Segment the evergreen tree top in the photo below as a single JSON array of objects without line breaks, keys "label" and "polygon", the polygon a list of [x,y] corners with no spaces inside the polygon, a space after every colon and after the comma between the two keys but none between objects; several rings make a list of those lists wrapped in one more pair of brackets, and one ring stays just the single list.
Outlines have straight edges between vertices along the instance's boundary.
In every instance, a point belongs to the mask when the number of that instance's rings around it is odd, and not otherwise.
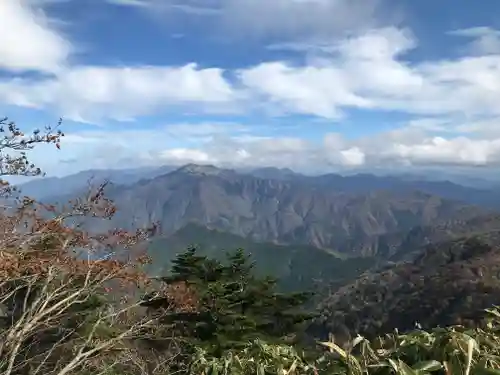
[{"label": "evergreen tree top", "polygon": [[[290,334],[300,332],[300,325],[314,317],[302,311],[301,307],[311,296],[307,293],[298,293],[284,294],[277,291],[276,280],[270,277],[259,278],[254,275],[254,265],[242,248],[227,254],[225,261],[214,260],[198,254],[197,249],[193,247],[178,255],[172,263],[171,275],[162,279],[167,283],[185,282],[194,288],[198,302],[198,311],[194,313],[172,313],[165,317],[164,323],[176,325],[188,341],[218,351],[245,344],[252,340],[260,338],[272,341],[278,341]],[[154,306],[168,308],[169,300],[165,299],[156,302]]]}]

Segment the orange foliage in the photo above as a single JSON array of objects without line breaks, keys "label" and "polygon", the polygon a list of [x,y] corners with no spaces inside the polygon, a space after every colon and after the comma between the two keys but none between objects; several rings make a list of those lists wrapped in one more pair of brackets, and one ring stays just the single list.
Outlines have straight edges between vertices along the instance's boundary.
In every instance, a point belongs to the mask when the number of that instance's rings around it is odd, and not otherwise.
[{"label": "orange foliage", "polygon": [[[115,214],[116,208],[111,201],[104,196],[105,183],[94,189],[90,188],[87,196],[72,201],[58,209],[55,205],[49,205],[38,202],[29,197],[16,196],[18,189],[10,185],[7,181],[0,179],[0,195],[15,201],[15,206],[4,207],[0,215],[0,282],[13,278],[29,275],[43,275],[52,270],[76,276],[91,275],[93,279],[117,280],[127,283],[142,284],[147,282],[147,276],[140,270],[140,266],[150,261],[145,254],[136,254],[135,260],[130,254],[125,262],[111,259],[101,260],[91,260],[78,257],[76,253],[97,254],[108,251],[125,250],[129,253],[156,231],[157,227],[142,229],[132,233],[118,229],[99,234],[91,234],[77,227],[69,225],[68,221],[83,217],[102,219],[109,219]],[[0,132],[5,134],[0,143],[0,175],[22,175],[35,176],[43,173],[27,160],[26,151],[41,143],[53,143],[60,149],[60,141],[64,134],[49,127],[45,127],[45,134],[36,129],[31,136],[26,136],[15,124],[4,119],[0,119]],[[19,152],[18,156],[1,152],[6,149]]]},{"label": "orange foliage", "polygon": [[176,312],[193,312],[197,311],[198,305],[198,299],[196,293],[192,287],[188,285],[184,282],[176,282],[178,283],[168,284],[162,289],[161,297],[166,298],[168,302],[169,308]]},{"label": "orange foliage", "polygon": [[[154,235],[158,229],[156,225],[133,232],[117,229],[98,234],[93,234],[67,223],[79,218],[110,219],[116,212],[116,208],[111,200],[105,197],[106,182],[94,188],[90,187],[87,195],[61,206],[44,204],[26,196],[16,196],[16,207],[4,207],[0,214],[0,283],[17,278],[27,276],[46,277],[50,272],[69,277],[89,277],[94,284],[100,284],[106,292],[110,292],[112,287],[140,287],[150,284],[150,280],[140,267],[150,261],[149,257],[140,251],[138,245],[145,242],[149,236]],[[43,173],[28,161],[25,152],[40,143],[54,144],[59,150],[61,139],[64,135],[59,129],[55,134],[52,128],[47,127],[44,134],[37,130],[30,136],[26,136],[15,124],[4,119],[0,119],[0,133],[6,134],[0,142],[0,175],[22,175],[35,176]],[[163,298],[167,298],[173,308],[178,311],[194,311],[198,304],[196,293],[184,282],[171,285],[164,285],[161,294]],[[0,178],[0,196],[12,198],[18,193],[18,189]],[[100,254],[112,251],[122,251],[115,259],[93,260],[88,257],[82,257],[81,254]],[[3,149],[19,151],[21,156],[10,156],[2,152]]]}]

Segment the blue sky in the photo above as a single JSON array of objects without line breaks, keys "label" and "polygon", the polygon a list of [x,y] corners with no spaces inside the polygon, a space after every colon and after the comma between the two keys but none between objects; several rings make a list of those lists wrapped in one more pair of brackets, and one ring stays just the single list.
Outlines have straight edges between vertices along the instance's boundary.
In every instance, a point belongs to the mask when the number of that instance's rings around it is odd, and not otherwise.
[{"label": "blue sky", "polygon": [[63,117],[66,136],[61,151],[45,147],[33,151],[33,158],[50,174],[65,174],[88,168],[113,168],[160,164],[209,163],[225,166],[278,166],[307,171],[384,168],[436,168],[497,167],[500,160],[500,30],[499,1],[441,0],[192,0],[5,0],[0,2],[0,112],[26,128],[39,127]]}]

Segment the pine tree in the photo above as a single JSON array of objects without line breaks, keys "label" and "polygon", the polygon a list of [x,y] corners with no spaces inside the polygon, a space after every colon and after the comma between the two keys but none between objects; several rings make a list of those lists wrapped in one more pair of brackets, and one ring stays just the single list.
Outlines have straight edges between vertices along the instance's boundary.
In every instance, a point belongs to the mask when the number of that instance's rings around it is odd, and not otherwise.
[{"label": "pine tree", "polygon": [[[162,279],[168,284],[183,282],[195,291],[197,302],[196,311],[170,313],[164,316],[163,323],[172,327],[191,345],[203,347],[218,356],[227,349],[240,347],[257,338],[273,342],[281,342],[285,336],[299,332],[302,324],[312,318],[311,314],[304,313],[300,308],[311,295],[304,293],[284,294],[276,292],[276,280],[269,278],[257,278],[254,274],[254,265],[242,249],[229,254],[224,262],[198,255],[194,247],[179,255],[173,262],[170,276]],[[161,299],[148,304],[151,308],[168,308],[169,299]]]}]

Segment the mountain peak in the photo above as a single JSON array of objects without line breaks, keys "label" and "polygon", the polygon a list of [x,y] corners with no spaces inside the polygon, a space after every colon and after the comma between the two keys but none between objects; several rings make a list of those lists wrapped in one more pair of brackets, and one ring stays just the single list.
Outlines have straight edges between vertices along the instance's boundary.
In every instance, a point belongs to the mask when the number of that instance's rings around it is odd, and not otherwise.
[{"label": "mountain peak", "polygon": [[289,168],[268,167],[267,167],[264,167],[256,169],[253,171],[262,172],[270,172],[286,174],[291,174],[289,175],[295,174],[295,172]]},{"label": "mountain peak", "polygon": [[191,163],[181,167],[176,171],[179,172],[188,174],[205,176],[210,175],[217,176],[223,173],[228,172],[228,170],[218,168],[212,165],[200,165]]},{"label": "mountain peak", "polygon": [[261,178],[282,179],[287,179],[300,176],[292,170],[288,168],[266,167],[262,167],[260,168],[254,169],[250,172],[253,176]]}]

